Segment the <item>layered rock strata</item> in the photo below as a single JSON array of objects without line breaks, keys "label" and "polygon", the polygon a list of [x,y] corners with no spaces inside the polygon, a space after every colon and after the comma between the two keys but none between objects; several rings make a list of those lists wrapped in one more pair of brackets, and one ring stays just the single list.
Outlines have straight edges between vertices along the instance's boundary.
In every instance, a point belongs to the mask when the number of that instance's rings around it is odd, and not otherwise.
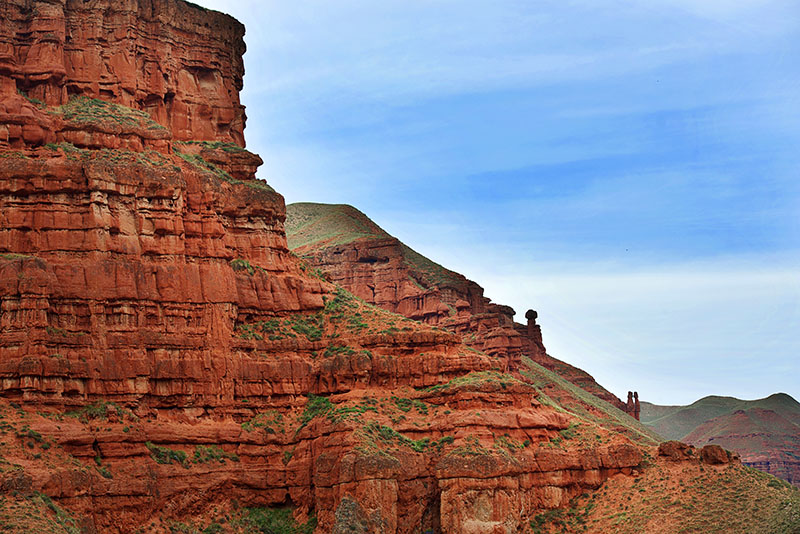
[{"label": "layered rock strata", "polygon": [[[644,459],[640,444],[553,407],[537,387],[502,373],[504,361],[463,344],[459,335],[370,306],[317,276],[286,247],[284,199],[254,175],[261,160],[243,149],[244,115],[237,96],[242,77],[243,28],[233,19],[177,0],[0,1],[3,30],[0,45],[0,393],[0,493],[4,499],[46,495],[52,512],[66,506],[86,532],[130,533],[148,523],[149,532],[174,531],[174,522],[223,508],[291,506],[298,521],[316,516],[317,532],[341,531],[354,516],[367,532],[511,532],[522,528],[535,512],[561,506],[618,473],[630,474]],[[487,351],[496,337],[520,338],[486,305]]]},{"label": "layered rock strata", "polygon": [[[98,98],[147,112],[157,122],[170,130],[176,139],[232,142],[244,147],[245,110],[238,100],[243,81],[244,27],[233,18],[189,3],[171,0],[144,0],[100,1],[58,0],[52,1],[0,0],[0,91],[3,102],[19,91],[48,106],[64,105],[75,95]],[[8,135],[12,141],[19,135],[28,142],[38,140],[32,132],[38,128],[27,122],[23,132],[10,131]]]},{"label": "layered rock strata", "polygon": [[[461,335],[467,344],[505,362],[506,370],[518,369],[523,355],[550,369],[622,410],[628,412],[627,405],[603,388],[587,373],[547,354],[540,326],[536,323],[537,311],[529,310],[525,313],[526,325],[514,321],[515,312],[511,307],[494,303],[484,295],[484,288],[460,274],[449,270],[421,255],[390,235],[353,206],[306,203],[287,205],[287,232],[290,248],[331,280],[368,302],[427,324],[438,326]],[[635,416],[631,406],[630,415]]]}]

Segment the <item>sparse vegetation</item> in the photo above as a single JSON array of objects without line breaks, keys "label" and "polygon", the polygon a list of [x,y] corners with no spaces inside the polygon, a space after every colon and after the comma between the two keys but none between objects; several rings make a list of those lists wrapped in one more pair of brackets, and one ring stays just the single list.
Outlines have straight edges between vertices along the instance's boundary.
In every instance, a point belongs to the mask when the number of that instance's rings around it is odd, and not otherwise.
[{"label": "sparse vegetation", "polygon": [[154,132],[167,132],[166,128],[156,122],[145,112],[126,107],[112,102],[108,102],[100,99],[81,96],[77,96],[70,99],[68,103],[53,109],[49,112],[61,115],[65,121],[84,126],[119,126],[127,128],[138,128]]},{"label": "sparse vegetation", "polygon": [[[548,370],[523,356],[522,361],[525,367],[520,372],[525,379],[536,391],[536,397],[538,401],[555,409],[566,413],[577,419],[598,425],[612,432],[621,433],[633,441],[642,445],[654,445],[660,442],[660,438],[650,429],[636,421],[622,411],[589,393],[553,372]],[[545,393],[546,386],[556,386],[546,388],[552,394],[557,394],[558,398],[554,399]],[[578,434],[577,427],[573,429]],[[558,439],[565,439],[561,435]]]},{"label": "sparse vegetation", "polygon": [[32,257],[28,255],[27,255],[12,253],[4,253],[0,254],[0,259],[7,260],[22,260],[27,259]]},{"label": "sparse vegetation", "polygon": [[475,436],[469,436],[464,439],[464,443],[450,451],[449,455],[465,456],[463,457],[474,456],[483,456],[488,455],[492,452],[481,445],[480,444]]},{"label": "sparse vegetation", "polygon": [[324,415],[332,410],[333,406],[328,398],[319,396],[310,393],[303,413],[300,418],[301,426],[304,426],[317,416]]},{"label": "sparse vegetation", "polygon": [[218,179],[229,183],[233,185],[244,185],[252,189],[259,191],[274,192],[274,189],[264,181],[260,180],[239,180],[234,178],[226,171],[213,163],[206,161],[203,157],[199,155],[181,152],[176,145],[172,151],[182,159],[203,173],[208,174]]},{"label": "sparse vegetation", "polygon": [[248,324],[241,324],[236,326],[235,333],[239,338],[247,340],[263,340],[264,338],[261,334],[255,331],[256,326]]},{"label": "sparse vegetation", "polygon": [[[576,508],[583,508],[587,526],[591,532],[611,531],[621,534],[635,534],[641,532],[651,532],[655,534],[693,534],[698,532],[719,533],[792,533],[800,523],[800,491],[764,473],[736,464],[730,464],[720,469],[710,469],[698,463],[685,464],[681,467],[657,463],[646,469],[631,485],[621,480],[609,481],[602,492],[583,496],[573,502]],[[543,532],[582,532],[583,530],[568,528],[560,530],[543,530]]]},{"label": "sparse vegetation", "polygon": [[278,432],[284,432],[284,416],[275,410],[270,410],[268,411],[257,415],[248,421],[242,423],[242,429],[246,431],[252,431],[261,427],[265,432],[270,434]]},{"label": "sparse vegetation", "polygon": [[28,96],[28,95],[25,91],[18,89],[18,93],[31,103],[38,107],[39,108],[45,108],[46,104],[42,101],[39,99]]},{"label": "sparse vegetation", "polygon": [[428,414],[428,404],[416,399],[400,398],[392,395],[391,399],[398,409],[404,412],[409,412],[413,407],[419,414],[426,415]]},{"label": "sparse vegetation", "polygon": [[215,150],[221,150],[230,153],[236,153],[245,152],[246,150],[235,143],[218,141],[197,141],[194,140],[190,141],[177,141],[176,145],[198,145],[204,148]]},{"label": "sparse vegetation", "polygon": [[363,440],[369,449],[375,450],[392,445],[397,444],[409,447],[416,452],[423,452],[430,446],[430,438],[426,437],[419,440],[412,440],[388,426],[379,423],[375,421],[369,421],[361,430]]},{"label": "sparse vegetation", "polygon": [[247,260],[238,258],[231,260],[230,265],[234,271],[245,271],[251,276],[255,274],[255,268]]},{"label": "sparse vegetation", "polygon": [[203,464],[215,461],[221,463],[225,463],[226,460],[230,460],[234,462],[239,462],[240,460],[237,454],[226,452],[218,446],[214,445],[204,446],[199,444],[195,449],[193,457],[193,462]]},{"label": "sparse vegetation", "polygon": [[133,421],[139,420],[131,411],[124,408],[116,403],[103,400],[99,400],[89,405],[83,407],[77,410],[69,411],[64,414],[64,416],[77,418],[83,422],[87,422],[91,420],[99,419],[104,421],[108,419],[109,414],[112,413],[122,420],[126,418]]},{"label": "sparse vegetation", "polygon": [[267,534],[313,534],[317,524],[316,518],[312,516],[305,524],[299,524],[294,520],[292,508],[248,508],[242,522],[246,525],[254,529],[256,533]]},{"label": "sparse vegetation", "polygon": [[435,385],[424,389],[425,392],[435,392],[451,388],[472,387],[478,386],[483,383],[490,383],[499,385],[502,389],[506,389],[510,384],[522,384],[519,380],[509,375],[504,374],[497,371],[481,371],[474,372],[455,378],[444,384]]},{"label": "sparse vegetation", "polygon": [[153,460],[160,464],[170,464],[177,463],[186,467],[188,467],[187,460],[187,456],[184,451],[176,450],[156,445],[148,441],[145,444],[149,451]]},{"label": "sparse vegetation", "polygon": [[299,335],[303,335],[310,341],[318,341],[322,338],[324,329],[324,321],[322,313],[317,313],[306,315],[296,314],[286,321],[287,326]]},{"label": "sparse vegetation", "polygon": [[349,355],[355,353],[355,350],[350,347],[346,346],[336,345],[329,345],[325,350],[323,354],[324,357],[329,358],[334,357],[338,355]]}]

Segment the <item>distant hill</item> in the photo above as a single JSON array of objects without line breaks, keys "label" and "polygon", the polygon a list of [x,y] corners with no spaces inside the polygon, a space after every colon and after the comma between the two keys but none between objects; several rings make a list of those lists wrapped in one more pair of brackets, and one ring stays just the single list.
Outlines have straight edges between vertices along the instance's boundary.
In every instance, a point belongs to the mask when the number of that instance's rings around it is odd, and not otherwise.
[{"label": "distant hill", "polygon": [[683,441],[699,447],[711,443],[739,452],[744,463],[761,469],[800,486],[800,403],[787,394],[777,393],[763,399],[747,401],[731,397],[711,396],[699,400],[688,406],[660,406],[645,402],[641,402],[641,420],[662,436]]}]

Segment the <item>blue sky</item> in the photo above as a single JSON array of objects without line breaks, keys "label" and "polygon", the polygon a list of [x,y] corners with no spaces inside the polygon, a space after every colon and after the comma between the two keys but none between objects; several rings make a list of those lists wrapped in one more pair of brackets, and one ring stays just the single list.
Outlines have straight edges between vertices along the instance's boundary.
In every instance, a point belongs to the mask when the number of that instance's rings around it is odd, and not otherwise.
[{"label": "blue sky", "polygon": [[243,101],[248,108],[247,146],[266,160],[259,173],[291,202],[310,201],[353,204],[416,250],[480,283],[494,301],[512,305],[520,315],[530,307],[538,309],[549,353],[583,368],[619,396],[636,388],[643,399],[663,404],[685,404],[711,393],[757,399],[779,390],[800,398],[800,189],[798,154],[800,143],[800,4],[784,0],[512,1],[429,0],[339,1],[201,1],[201,5],[233,14],[247,26]]}]

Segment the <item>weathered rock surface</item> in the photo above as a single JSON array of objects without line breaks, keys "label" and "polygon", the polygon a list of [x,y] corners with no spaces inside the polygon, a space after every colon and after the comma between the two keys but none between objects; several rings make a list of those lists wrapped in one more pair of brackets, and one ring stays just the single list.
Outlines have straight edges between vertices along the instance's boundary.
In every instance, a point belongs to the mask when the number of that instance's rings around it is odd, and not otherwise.
[{"label": "weathered rock surface", "polygon": [[[537,311],[527,310],[525,324],[515,323],[515,312],[511,307],[493,303],[478,284],[426,258],[391,236],[353,206],[305,203],[287,205],[286,229],[290,248],[331,280],[366,301],[393,312],[460,334],[468,345],[504,361],[507,369],[512,371],[518,368],[523,355],[544,366],[627,413],[627,405],[602,387],[587,373],[547,354],[542,338],[541,327],[536,323]],[[636,416],[631,405],[630,416]]]},{"label": "weathered rock surface", "polygon": [[[177,0],[75,1],[0,0],[0,93],[0,447],[0,494],[30,496],[42,492],[78,516],[85,532],[132,532],[149,522],[149,532],[173,531],[170,522],[237,506],[291,506],[299,520],[316,515],[319,532],[335,531],[351,520],[364,531],[383,533],[517,531],[538,511],[560,506],[618,473],[628,473],[643,460],[642,448],[623,436],[540,401],[542,391],[502,372],[521,356],[523,343],[534,345],[538,328],[514,326],[510,311],[487,302],[478,286],[465,282],[468,300],[454,303],[455,309],[483,311],[459,316],[450,331],[419,323],[361,302],[314,274],[289,251],[284,231],[284,199],[254,175],[261,159],[243,150],[244,114],[237,95],[242,82],[243,27],[233,19]],[[481,333],[480,352],[462,344],[460,334],[470,327]]]},{"label": "weathered rock surface", "polygon": [[[232,17],[177,0],[133,0],[84,2],[73,0],[34,1],[28,0],[0,0],[0,94],[8,112],[31,113],[8,101],[19,91],[50,106],[66,104],[72,96],[96,97],[147,112],[158,123],[168,128],[175,139],[232,142],[244,147],[244,109],[238,101],[243,79],[244,27]],[[34,141],[33,132],[47,131],[47,125],[30,123],[22,135],[26,142]],[[10,139],[18,138],[12,131]]]}]

